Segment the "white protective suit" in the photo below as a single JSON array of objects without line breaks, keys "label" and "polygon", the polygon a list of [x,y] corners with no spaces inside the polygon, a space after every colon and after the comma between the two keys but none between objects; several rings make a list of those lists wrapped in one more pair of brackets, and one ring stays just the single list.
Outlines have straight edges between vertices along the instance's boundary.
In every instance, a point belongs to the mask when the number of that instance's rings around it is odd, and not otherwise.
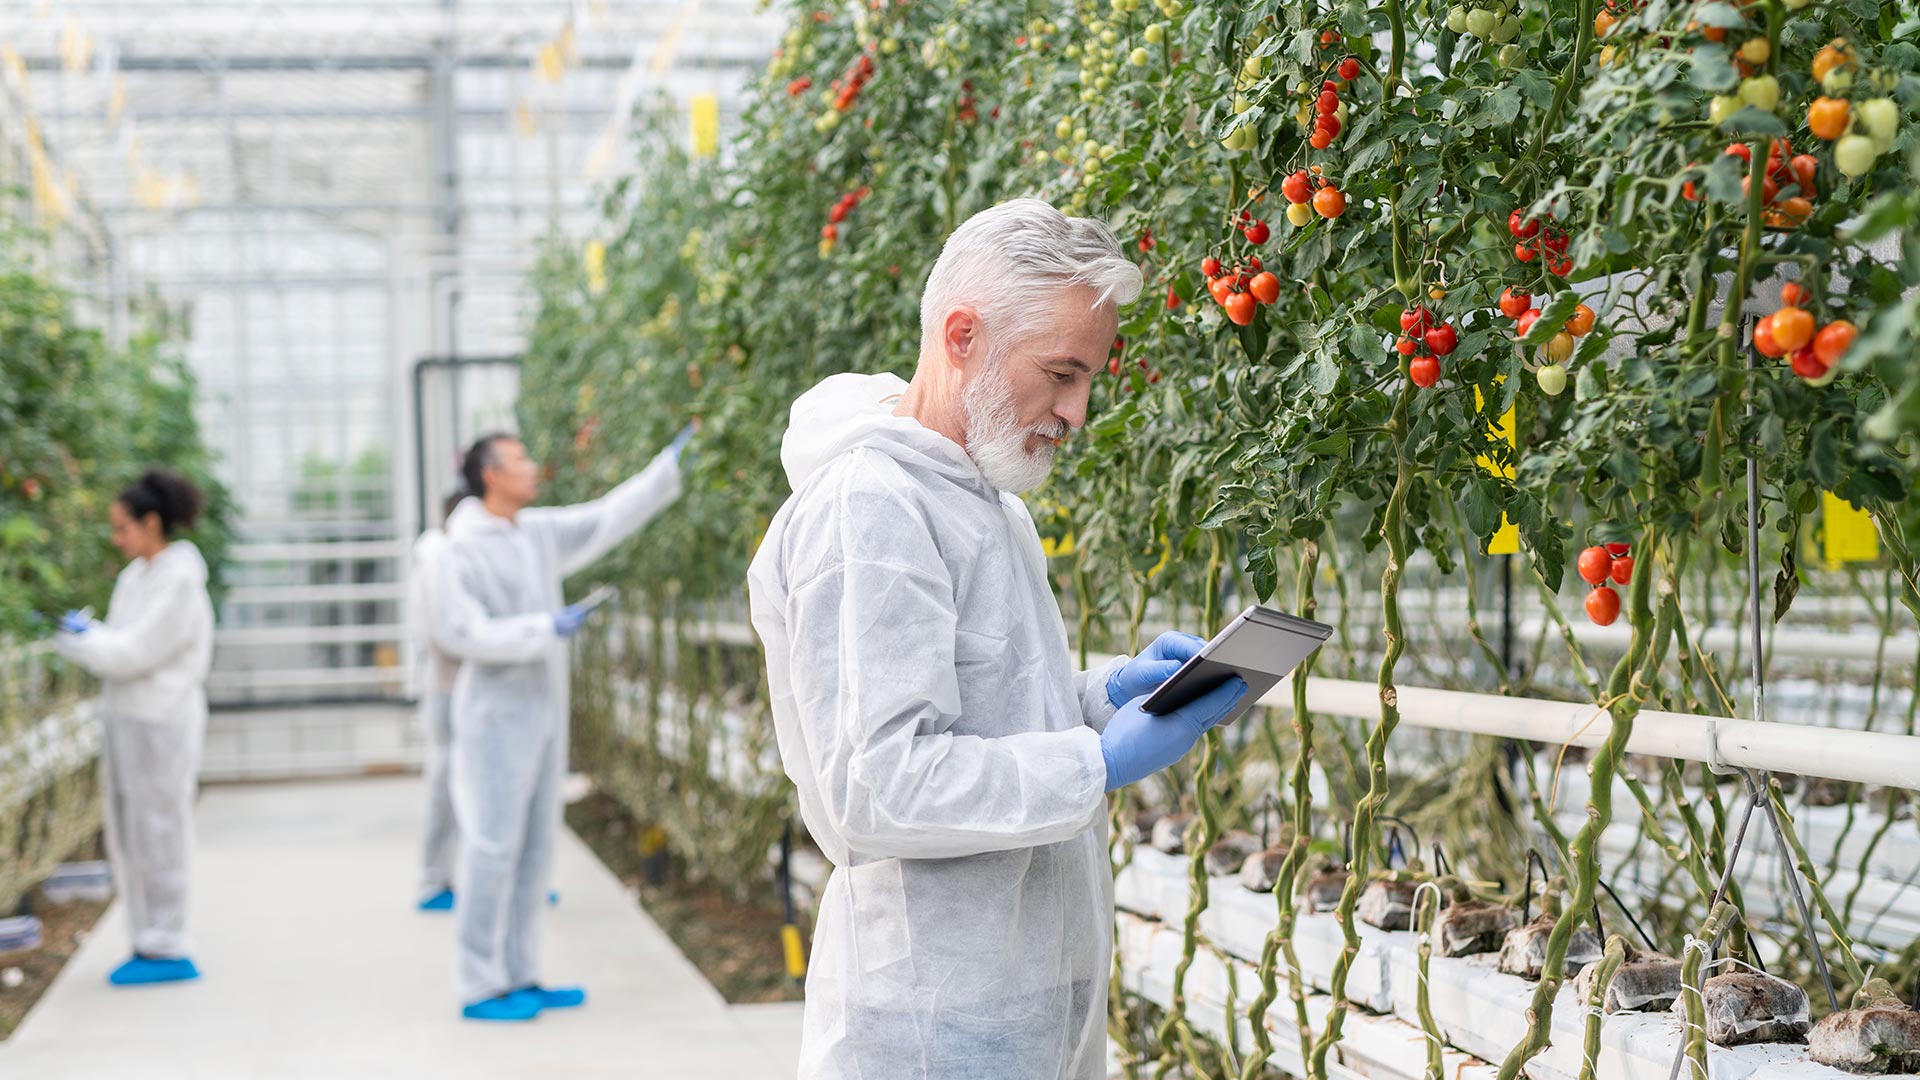
[{"label": "white protective suit", "polygon": [[453,887],[458,839],[449,782],[451,743],[451,696],[459,661],[433,643],[431,631],[431,591],[437,564],[449,540],[442,529],[430,529],[422,533],[414,545],[408,598],[410,633],[421,653],[420,711],[425,741],[424,777],[428,788],[428,810],[419,884],[419,899],[423,901]]},{"label": "white protective suit", "polygon": [[775,518],[749,572],[752,619],[766,649],[778,743],[809,831],[835,866],[821,901],[808,981],[800,1077],[854,1080],[1097,1080],[1106,1076],[1106,1007],[1113,915],[1100,729],[1115,712],[1104,689],[1114,664],[1095,673],[1075,672],[1036,530],[1021,500],[994,489],[958,444],[891,411],[907,385],[894,376],[836,375],[794,404],[782,454],[794,493]]},{"label": "white protective suit", "polygon": [[118,575],[106,618],[81,634],[57,634],[56,651],[93,672],[103,683],[98,705],[103,727],[101,764],[106,842],[118,892],[127,906],[134,952],[153,959],[188,957],[187,905],[193,830],[193,805],[207,716],[205,685],[213,652],[214,615],[207,590],[208,568],[195,545],[176,540],[150,559],[135,559]]},{"label": "white protective suit", "polygon": [[449,545],[438,563],[432,597],[433,639],[461,664],[453,688],[452,794],[460,838],[460,864],[456,883],[457,987],[464,1006],[537,983],[538,915],[544,905],[567,756],[569,713],[567,651],[552,618],[563,605],[562,578],[584,568],[648,522],[680,495],[682,478],[671,450],[599,500],[574,506],[522,509],[514,521],[494,516],[478,498],[463,502],[448,519]]}]

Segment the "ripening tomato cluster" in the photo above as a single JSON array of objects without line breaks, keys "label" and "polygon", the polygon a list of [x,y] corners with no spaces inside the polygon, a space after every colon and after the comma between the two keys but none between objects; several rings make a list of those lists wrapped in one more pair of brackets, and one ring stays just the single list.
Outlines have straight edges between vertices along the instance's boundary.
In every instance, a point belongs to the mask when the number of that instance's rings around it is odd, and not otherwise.
[{"label": "ripening tomato cluster", "polygon": [[[962,125],[971,126],[977,122],[978,118],[976,107],[977,102],[973,94],[973,85],[970,80],[964,80],[961,85],[962,94],[957,101],[957,118]],[[998,113],[997,106],[993,114],[997,118]]]},{"label": "ripening tomato cluster", "polygon": [[[1883,93],[1857,101],[1849,99],[1849,92],[1857,92],[1855,76],[1857,58],[1845,39],[1836,38],[1818,52],[1811,66],[1813,76],[1820,83],[1824,93],[1810,104],[1807,115],[1808,128],[1817,138],[1834,143],[1835,166],[1848,178],[1857,178],[1870,170],[1875,160],[1891,148],[1898,131],[1900,112],[1898,105]],[[1876,92],[1891,85],[1891,80],[1883,75],[1869,80]]]},{"label": "ripening tomato cluster", "polygon": [[839,224],[844,221],[851,211],[872,192],[869,186],[864,186],[844,194],[829,211],[827,224],[822,227],[821,234],[823,244],[830,244],[837,241]]},{"label": "ripening tomato cluster", "polygon": [[[1341,108],[1339,92],[1341,83],[1329,78],[1323,82],[1314,103],[1313,127],[1308,142],[1315,150],[1324,150],[1330,147],[1342,130],[1342,122],[1338,114]],[[1357,75],[1358,62],[1350,57],[1343,61],[1341,70],[1345,71],[1345,65],[1352,64]]]},{"label": "ripening tomato cluster", "polygon": [[1271,231],[1269,226],[1264,220],[1253,217],[1250,211],[1242,210],[1238,227],[1247,243],[1255,246],[1264,245],[1271,237]]},{"label": "ripening tomato cluster", "polygon": [[1771,358],[1787,357],[1794,372],[1810,383],[1823,386],[1837,376],[1837,365],[1857,336],[1856,326],[1846,320],[1836,320],[1816,329],[1815,317],[1802,306],[1808,298],[1806,288],[1790,281],[1781,288],[1782,308],[1758,320],[1753,331],[1753,346],[1761,354]]},{"label": "ripening tomato cluster", "polygon": [[810,76],[803,75],[790,81],[786,87],[790,97],[798,97],[812,87],[813,81]]},{"label": "ripening tomato cluster", "polygon": [[[1573,353],[1576,339],[1585,336],[1594,329],[1596,313],[1587,305],[1581,302],[1563,325],[1562,330],[1549,339],[1543,348],[1546,361],[1536,372],[1536,380],[1542,391],[1552,397],[1564,392],[1567,380],[1566,363]],[[1498,303],[1501,314],[1515,320],[1516,339],[1526,337],[1541,316],[1541,310],[1532,306],[1532,296],[1525,290],[1509,286],[1503,292]]]},{"label": "ripening tomato cluster", "polygon": [[1230,270],[1224,269],[1219,259],[1209,256],[1202,260],[1201,270],[1208,283],[1208,291],[1224,310],[1228,319],[1236,325],[1245,326],[1252,322],[1258,305],[1275,303],[1279,297],[1280,285],[1277,276],[1263,269],[1260,259],[1253,257],[1244,265],[1236,263]]},{"label": "ripening tomato cluster", "polygon": [[1621,607],[1620,597],[1609,582],[1623,586],[1630,583],[1634,564],[1629,545],[1622,543],[1609,543],[1602,546],[1592,546],[1582,551],[1577,561],[1577,572],[1592,587],[1584,605],[1591,621],[1600,626],[1611,625],[1618,617]]},{"label": "ripening tomato cluster", "polygon": [[857,100],[860,93],[874,74],[875,66],[870,56],[863,52],[850,67],[845,76],[833,80],[831,87],[837,94],[834,103],[834,110],[843,113],[850,109]]},{"label": "ripening tomato cluster", "polygon": [[1287,213],[1289,222],[1297,227],[1308,225],[1316,212],[1320,217],[1331,219],[1341,216],[1347,207],[1347,198],[1338,186],[1325,179],[1317,165],[1310,170],[1298,170],[1283,179],[1280,186],[1282,194],[1289,204]]},{"label": "ripening tomato cluster", "polygon": [[1546,223],[1526,216],[1523,210],[1516,208],[1510,212],[1508,224],[1511,235],[1517,240],[1514,249],[1515,258],[1522,263],[1531,263],[1544,251],[1547,256],[1546,268],[1556,277],[1567,277],[1572,271],[1572,262],[1565,254],[1569,245],[1569,236],[1553,222],[1552,214],[1547,215]]},{"label": "ripening tomato cluster", "polygon": [[1458,346],[1458,333],[1451,323],[1444,323],[1421,304],[1400,313],[1399,319],[1402,335],[1396,344],[1397,351],[1408,358],[1408,376],[1415,385],[1423,389],[1433,386],[1439,379],[1441,372],[1440,358],[1451,354]]},{"label": "ripening tomato cluster", "polygon": [[[1124,337],[1116,337],[1111,348],[1107,368],[1110,374],[1117,377],[1121,375],[1124,369],[1124,358],[1126,345]],[[1161,373],[1156,369],[1150,369],[1146,359],[1143,355],[1137,359],[1138,367],[1147,372],[1145,379],[1149,385],[1157,384],[1161,378]],[[1134,388],[1130,380],[1124,387],[1130,391]]]}]

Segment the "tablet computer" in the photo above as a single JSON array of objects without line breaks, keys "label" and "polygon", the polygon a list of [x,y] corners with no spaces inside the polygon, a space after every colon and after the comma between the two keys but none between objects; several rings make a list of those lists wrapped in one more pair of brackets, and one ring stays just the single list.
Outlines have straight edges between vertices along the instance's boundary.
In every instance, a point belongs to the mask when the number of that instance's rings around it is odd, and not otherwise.
[{"label": "tablet computer", "polygon": [[1246,609],[1145,700],[1141,707],[1150,714],[1167,714],[1205,694],[1236,674],[1248,684],[1249,691],[1221,723],[1235,721],[1333,635],[1331,626],[1253,604]]},{"label": "tablet computer", "polygon": [[615,596],[616,590],[612,585],[604,584],[592,591],[573,606],[580,608],[587,612],[592,612]]}]

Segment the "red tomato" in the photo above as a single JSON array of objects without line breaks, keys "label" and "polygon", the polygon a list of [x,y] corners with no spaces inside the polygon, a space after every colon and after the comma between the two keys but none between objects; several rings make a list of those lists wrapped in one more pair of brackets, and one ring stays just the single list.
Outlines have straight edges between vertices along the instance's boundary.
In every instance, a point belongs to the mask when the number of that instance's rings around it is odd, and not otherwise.
[{"label": "red tomato", "polygon": [[1778,344],[1773,334],[1773,316],[1769,315],[1758,320],[1753,331],[1753,347],[1763,355],[1772,358],[1783,357],[1787,351]]},{"label": "red tomato", "polygon": [[1796,350],[1790,355],[1790,366],[1795,373],[1808,380],[1815,380],[1825,376],[1831,365],[1820,360],[1814,347],[1810,345]]},{"label": "red tomato", "polygon": [[1281,184],[1281,190],[1284,197],[1291,203],[1301,204],[1309,202],[1313,197],[1309,177],[1305,170],[1299,170],[1285,177]]},{"label": "red tomato", "polygon": [[1410,337],[1403,336],[1396,342],[1396,348],[1399,353],[1406,356],[1411,356],[1416,352],[1418,347],[1416,342]]},{"label": "red tomato", "polygon": [[1256,302],[1251,295],[1244,293],[1234,293],[1223,302],[1227,316],[1234,324],[1242,326],[1250,324],[1256,311]]},{"label": "red tomato", "polygon": [[1359,75],[1360,65],[1356,58],[1348,57],[1340,62],[1337,69],[1340,79],[1351,81]]},{"label": "red tomato", "polygon": [[1780,297],[1783,306],[1796,307],[1804,303],[1808,295],[1807,289],[1795,282],[1786,282],[1781,286]]},{"label": "red tomato", "polygon": [[1529,309],[1521,314],[1516,321],[1515,333],[1517,337],[1525,337],[1540,316],[1540,309]]},{"label": "red tomato", "polygon": [[1611,570],[1613,558],[1603,546],[1592,546],[1582,551],[1577,561],[1577,570],[1582,579],[1592,585],[1598,585],[1606,581]]},{"label": "red tomato", "polygon": [[1531,263],[1537,257],[1537,248],[1524,244],[1515,244],[1514,253],[1516,259],[1524,263]]},{"label": "red tomato", "polygon": [[1611,568],[1610,575],[1613,582],[1623,586],[1629,584],[1634,564],[1632,557],[1628,555],[1622,555],[1614,558]]},{"label": "red tomato", "polygon": [[1621,604],[1618,594],[1610,587],[1603,585],[1591,590],[1585,604],[1590,620],[1600,626],[1611,625],[1619,615]]},{"label": "red tomato", "polygon": [[1280,286],[1277,276],[1270,272],[1262,271],[1251,279],[1248,286],[1248,291],[1259,304],[1270,304],[1276,302],[1280,291]]},{"label": "red tomato", "polygon": [[1409,377],[1414,384],[1422,388],[1429,388],[1437,382],[1441,372],[1440,362],[1436,357],[1422,356],[1410,360],[1408,368]]},{"label": "red tomato", "polygon": [[1630,550],[1630,545],[1626,543],[1614,542],[1610,542],[1603,545],[1609,555],[1617,559],[1628,554]]},{"label": "red tomato", "polygon": [[1526,218],[1522,210],[1516,208],[1510,212],[1508,223],[1511,234],[1515,237],[1521,239],[1530,239],[1539,233],[1541,226],[1538,221]]},{"label": "red tomato", "polygon": [[1549,272],[1555,276],[1564,278],[1570,275],[1573,269],[1573,265],[1570,259],[1560,258],[1549,262],[1548,267]]},{"label": "red tomato", "polygon": [[1323,89],[1316,100],[1316,111],[1321,114],[1328,115],[1335,113],[1340,105],[1338,95],[1333,89]]},{"label": "red tomato", "polygon": [[1429,314],[1423,306],[1417,305],[1411,309],[1403,309],[1399,317],[1399,321],[1402,331],[1408,333],[1417,333],[1423,331],[1429,324]]},{"label": "red tomato", "polygon": [[1435,356],[1444,357],[1453,352],[1457,345],[1457,333],[1451,324],[1443,324],[1425,331],[1425,342],[1428,348]]},{"label": "red tomato", "polygon": [[1509,285],[1503,292],[1499,301],[1499,307],[1503,315],[1511,319],[1518,319],[1530,307],[1530,294],[1524,290],[1517,291]]},{"label": "red tomato", "polygon": [[1233,293],[1234,279],[1228,276],[1223,276],[1212,279],[1209,283],[1209,292],[1219,304],[1224,305]]},{"label": "red tomato", "polygon": [[1211,279],[1219,276],[1223,267],[1217,258],[1209,256],[1202,260],[1201,269],[1204,276]]}]

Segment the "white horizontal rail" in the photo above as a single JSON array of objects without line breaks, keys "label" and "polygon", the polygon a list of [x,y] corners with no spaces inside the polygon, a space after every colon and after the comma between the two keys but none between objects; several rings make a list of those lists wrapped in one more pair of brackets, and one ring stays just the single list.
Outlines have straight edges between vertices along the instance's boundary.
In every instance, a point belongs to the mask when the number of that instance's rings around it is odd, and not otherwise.
[{"label": "white horizontal rail", "polygon": [[263,543],[238,544],[229,549],[228,556],[233,561],[250,563],[335,561],[340,560],[372,560],[398,558],[408,555],[411,549],[410,543],[399,540]]},{"label": "white horizontal rail", "polygon": [[304,627],[275,627],[224,629],[217,632],[216,641],[219,646],[247,647],[301,645],[351,644],[399,641],[407,636],[408,628],[395,624],[368,624],[360,625]]},{"label": "white horizontal rail", "polygon": [[[1644,710],[1639,713],[1625,749],[1630,752],[1731,767],[1741,767],[1920,790],[1920,737],[1854,730]],[[1591,747],[1601,746],[1612,731],[1608,712],[1590,704],[1401,686],[1395,689],[1402,723],[1434,729]],[[1358,719],[1377,718],[1381,703],[1375,684],[1313,677],[1307,684],[1308,707],[1315,712]],[[1291,709],[1290,678],[1263,697],[1262,705]]]},{"label": "white horizontal rail", "polygon": [[297,687],[337,688],[347,686],[383,686],[406,682],[406,673],[400,666],[385,667],[287,669],[272,669],[212,672],[208,680],[209,689],[226,690],[253,689],[283,689]]},{"label": "white horizontal rail", "polygon": [[232,589],[225,597],[229,605],[241,604],[265,606],[291,604],[401,601],[407,588],[403,582],[353,584],[282,586],[245,586]]}]

